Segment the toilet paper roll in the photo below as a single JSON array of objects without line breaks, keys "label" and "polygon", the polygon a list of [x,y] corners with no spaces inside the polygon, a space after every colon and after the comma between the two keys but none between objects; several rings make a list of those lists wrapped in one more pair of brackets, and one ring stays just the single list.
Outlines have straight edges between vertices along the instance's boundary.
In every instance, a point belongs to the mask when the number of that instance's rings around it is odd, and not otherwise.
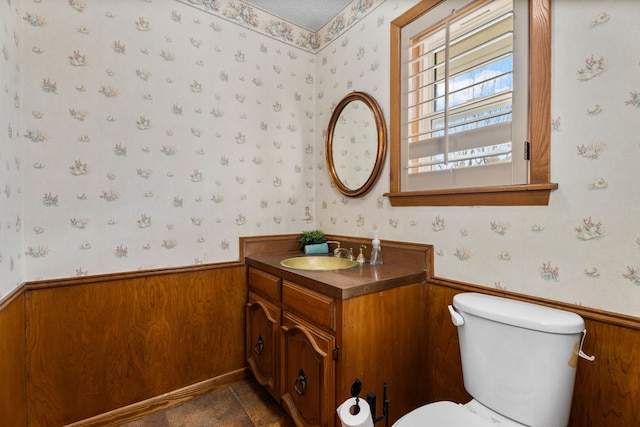
[{"label": "toilet paper roll", "polygon": [[364,399],[358,399],[358,406],[356,406],[356,398],[354,397],[348,399],[341,405],[337,409],[338,416],[341,421],[342,427],[373,427],[373,422],[369,405]]}]

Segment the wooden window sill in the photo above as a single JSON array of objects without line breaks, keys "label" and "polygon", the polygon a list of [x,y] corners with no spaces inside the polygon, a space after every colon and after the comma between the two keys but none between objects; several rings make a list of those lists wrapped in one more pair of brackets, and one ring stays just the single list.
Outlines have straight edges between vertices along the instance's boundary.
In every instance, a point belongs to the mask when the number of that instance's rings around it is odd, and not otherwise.
[{"label": "wooden window sill", "polygon": [[539,206],[548,205],[551,191],[558,189],[558,184],[554,183],[534,184],[490,187],[470,188],[409,192],[395,192],[385,193],[384,196],[388,197],[392,206]]}]

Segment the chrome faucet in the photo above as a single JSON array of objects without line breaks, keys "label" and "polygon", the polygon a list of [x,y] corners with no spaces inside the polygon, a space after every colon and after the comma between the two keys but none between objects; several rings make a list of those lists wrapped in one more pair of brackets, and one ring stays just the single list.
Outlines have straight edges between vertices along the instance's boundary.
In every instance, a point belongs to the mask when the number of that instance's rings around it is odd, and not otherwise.
[{"label": "chrome faucet", "polygon": [[325,242],[328,244],[335,244],[338,246],[335,248],[340,248],[341,244],[339,241],[326,240],[328,241]]},{"label": "chrome faucet", "polygon": [[343,258],[343,252],[344,254],[344,258],[346,258],[353,261],[355,259],[352,248],[349,249],[341,247],[341,243],[338,241],[328,241],[325,243],[330,244],[335,244],[337,245],[333,252],[335,257],[342,258]]},{"label": "chrome faucet", "polygon": [[334,250],[334,253],[335,257],[342,258],[342,254],[344,253],[344,258],[346,258],[352,261],[354,260],[354,257],[352,248],[348,249],[339,247]]}]

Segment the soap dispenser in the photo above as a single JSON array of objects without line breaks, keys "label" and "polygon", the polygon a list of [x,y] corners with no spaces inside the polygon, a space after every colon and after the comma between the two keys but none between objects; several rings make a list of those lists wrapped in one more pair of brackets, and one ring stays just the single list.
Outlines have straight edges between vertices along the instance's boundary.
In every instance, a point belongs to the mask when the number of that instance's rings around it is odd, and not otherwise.
[{"label": "soap dispenser", "polygon": [[374,233],[374,238],[372,241],[372,246],[370,262],[371,265],[379,265],[383,264],[383,262],[381,252],[381,246],[379,238],[378,240],[377,229]]}]

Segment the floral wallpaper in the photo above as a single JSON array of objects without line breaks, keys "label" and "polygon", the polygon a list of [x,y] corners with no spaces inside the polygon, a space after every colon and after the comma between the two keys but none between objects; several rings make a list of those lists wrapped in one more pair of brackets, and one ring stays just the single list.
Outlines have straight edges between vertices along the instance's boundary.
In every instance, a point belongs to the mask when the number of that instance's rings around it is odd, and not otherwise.
[{"label": "floral wallpaper", "polygon": [[227,261],[238,258],[238,236],[294,232],[308,225],[313,200],[314,174],[314,54],[292,47],[178,2],[165,0],[126,2],[104,0],[99,2],[72,1],[65,5],[37,2],[24,2],[22,46],[25,54],[23,108],[24,127],[20,132],[25,161],[24,186],[29,189],[24,202],[24,254],[27,280]]},{"label": "floral wallpaper", "polygon": [[[621,39],[636,40],[640,35],[640,3],[632,0],[605,2],[590,0],[578,3],[569,0],[553,0],[552,5],[553,56],[552,62],[552,180],[560,185],[552,194],[549,207],[392,207],[383,195],[389,189],[388,164],[375,188],[361,199],[347,199],[332,188],[328,177],[320,172],[317,177],[316,219],[318,227],[340,234],[353,234],[372,237],[376,228],[380,238],[433,244],[435,251],[435,275],[442,277],[640,317],[640,226],[637,219],[640,208],[640,180],[636,164],[640,151],[640,51],[631,44],[619,44]],[[388,23],[404,8],[402,3],[387,1],[384,5],[317,55],[318,120],[322,120],[345,93],[353,89],[368,92],[376,97],[388,116],[388,62],[389,42]],[[319,152],[322,146],[319,137],[316,142]],[[323,167],[318,157],[318,170]]]},{"label": "floral wallpaper", "polygon": [[0,250],[0,301],[23,282],[22,253],[23,218],[21,209],[23,196],[22,191],[21,175],[23,166],[21,150],[21,139],[20,135],[22,78],[21,73],[20,5],[12,5],[11,1],[0,2],[0,45],[2,52],[0,59]]},{"label": "floral wallpaper", "polygon": [[324,140],[330,113],[344,95],[357,89],[375,96],[389,122],[389,23],[418,0],[354,1],[334,20],[313,36],[258,10],[241,9],[238,1],[141,0],[124,3],[117,0],[53,2],[7,0],[1,4],[2,83],[0,127],[4,128],[0,150],[0,272],[0,291],[3,297],[24,281],[237,260],[239,236],[298,232],[318,227],[329,233],[372,237],[376,228],[380,238],[434,244],[435,275],[640,317],[640,229],[636,220],[640,206],[636,161],[640,128],[640,51],[618,41],[640,38],[640,3],[630,0],[608,2],[560,0],[553,1],[552,122],[552,181],[560,183],[547,207],[391,207],[383,195],[389,188],[388,161],[375,188],[362,198],[345,198],[332,187],[324,162]]}]

